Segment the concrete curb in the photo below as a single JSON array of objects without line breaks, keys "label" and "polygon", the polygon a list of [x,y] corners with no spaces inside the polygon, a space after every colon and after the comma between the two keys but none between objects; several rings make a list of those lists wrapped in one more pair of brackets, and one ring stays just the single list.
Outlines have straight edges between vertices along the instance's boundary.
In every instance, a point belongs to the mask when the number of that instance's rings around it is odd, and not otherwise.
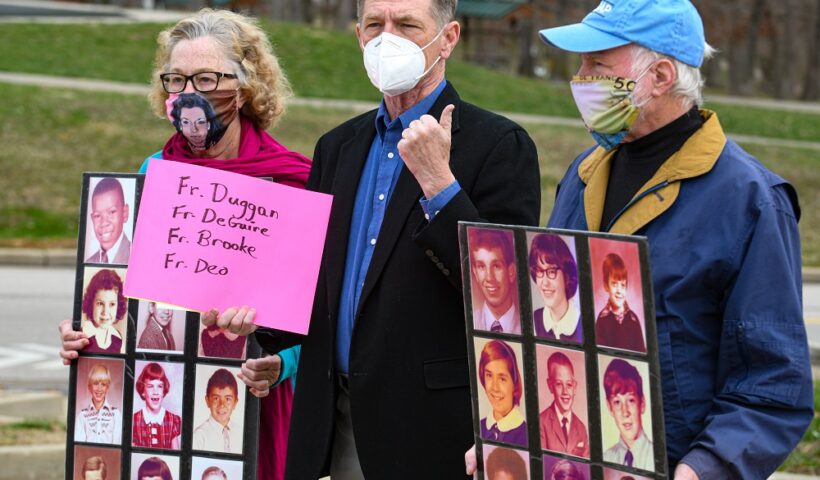
[{"label": "concrete curb", "polygon": [[70,249],[48,248],[41,249],[31,248],[0,248],[0,265],[15,266],[34,266],[57,267],[74,267],[76,264],[76,249]]},{"label": "concrete curb", "polygon": [[13,422],[22,419],[64,419],[68,406],[66,394],[58,391],[38,392],[19,392],[1,391],[0,396],[0,414],[6,422]]}]

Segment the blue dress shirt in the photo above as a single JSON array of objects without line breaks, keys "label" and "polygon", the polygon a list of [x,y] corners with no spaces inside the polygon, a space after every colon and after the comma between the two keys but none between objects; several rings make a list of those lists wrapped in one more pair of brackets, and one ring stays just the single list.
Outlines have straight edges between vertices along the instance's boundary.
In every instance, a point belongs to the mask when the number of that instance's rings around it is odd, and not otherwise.
[{"label": "blue dress shirt", "polygon": [[[392,121],[382,100],[375,119],[376,134],[366,160],[357,190],[351,222],[339,308],[336,342],[336,366],[338,371],[348,374],[350,345],[356,312],[368,268],[378,240],[378,236],[390,198],[404,164],[399,154],[397,146],[403,130],[409,127],[410,123],[428,112],[446,86],[444,79],[431,94]],[[459,182],[454,182],[431,199],[422,198],[420,202],[429,222],[460,190]]]}]

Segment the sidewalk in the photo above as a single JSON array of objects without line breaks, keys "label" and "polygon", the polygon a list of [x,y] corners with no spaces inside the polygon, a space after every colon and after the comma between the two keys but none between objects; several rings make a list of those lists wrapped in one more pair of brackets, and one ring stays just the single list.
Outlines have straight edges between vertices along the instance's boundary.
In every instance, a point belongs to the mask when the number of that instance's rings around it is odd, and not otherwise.
[{"label": "sidewalk", "polygon": [[[0,83],[10,83],[20,85],[34,85],[44,87],[119,93],[133,95],[148,95],[148,85],[82,78],[64,77],[26,73],[0,71]],[[377,107],[376,103],[357,100],[344,100],[336,99],[295,97],[290,100],[290,105],[340,109],[358,113],[362,113]],[[729,132],[727,134],[737,142],[756,145],[790,148],[801,148],[820,152],[820,142],[814,142],[803,140],[790,140],[737,134]],[[584,124],[579,119],[564,117],[557,117],[511,112],[497,112],[516,122],[525,124],[550,125],[584,128]],[[739,104],[743,104],[743,99],[737,99]]]},{"label": "sidewalk", "polygon": [[[7,83],[23,85],[32,85],[46,87],[140,95],[147,95],[149,89],[148,85],[100,80],[0,71],[0,83]],[[290,101],[290,105],[340,109],[360,113],[377,107],[374,102],[350,100],[294,97]],[[813,150],[820,152],[820,142],[782,139],[738,134],[726,133],[736,141],[741,143],[789,148],[799,148]],[[581,120],[573,118],[537,115],[512,112],[498,112],[514,121],[524,124],[555,125],[583,128],[583,124]],[[820,113],[820,107],[816,110]]]}]

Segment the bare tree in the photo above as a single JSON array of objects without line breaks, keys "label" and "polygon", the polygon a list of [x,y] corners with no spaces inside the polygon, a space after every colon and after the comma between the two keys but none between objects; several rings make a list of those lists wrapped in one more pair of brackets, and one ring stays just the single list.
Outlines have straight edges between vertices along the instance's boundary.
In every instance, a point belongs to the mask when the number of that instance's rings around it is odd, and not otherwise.
[{"label": "bare tree", "polygon": [[527,4],[524,8],[528,9],[527,14],[520,18],[517,25],[518,43],[519,50],[518,54],[519,58],[518,62],[517,74],[524,76],[533,76],[534,61],[532,52],[534,35],[533,20],[533,10],[535,7],[533,0],[528,0]]},{"label": "bare tree", "polygon": [[805,77],[803,84],[804,86],[802,100],[809,100],[813,101],[820,100],[820,5],[815,1],[814,10],[814,17],[813,27],[809,30],[811,34],[807,36],[809,40],[806,50],[809,54],[808,59]]},{"label": "bare tree", "polygon": [[[755,62],[757,51],[758,33],[764,14],[765,0],[732,0],[726,2],[734,5],[734,13],[730,29],[730,40],[727,46],[729,62],[729,93],[739,95],[750,95],[754,93],[755,81]],[[748,15],[743,14],[748,11]]]},{"label": "bare tree", "polygon": [[336,29],[343,30],[348,29],[356,17],[356,0],[336,0],[336,12],[334,25]]},{"label": "bare tree", "polygon": [[317,15],[320,25],[341,30],[346,30],[351,24],[355,18],[356,10],[356,0],[314,0],[317,11]]},{"label": "bare tree", "polygon": [[273,0],[270,4],[270,17],[275,20],[305,23],[310,24],[313,20],[313,5],[311,0]]}]

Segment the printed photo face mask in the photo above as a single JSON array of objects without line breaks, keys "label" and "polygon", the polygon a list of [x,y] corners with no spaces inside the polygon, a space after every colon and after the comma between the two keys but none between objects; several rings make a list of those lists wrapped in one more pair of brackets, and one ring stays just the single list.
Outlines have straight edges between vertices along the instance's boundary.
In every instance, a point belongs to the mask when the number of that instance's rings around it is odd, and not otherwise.
[{"label": "printed photo face mask", "polygon": [[209,92],[177,93],[170,94],[166,102],[167,116],[178,132],[185,137],[193,151],[205,151],[220,141],[231,122],[235,120],[238,114],[237,102],[238,90],[216,90]]}]

